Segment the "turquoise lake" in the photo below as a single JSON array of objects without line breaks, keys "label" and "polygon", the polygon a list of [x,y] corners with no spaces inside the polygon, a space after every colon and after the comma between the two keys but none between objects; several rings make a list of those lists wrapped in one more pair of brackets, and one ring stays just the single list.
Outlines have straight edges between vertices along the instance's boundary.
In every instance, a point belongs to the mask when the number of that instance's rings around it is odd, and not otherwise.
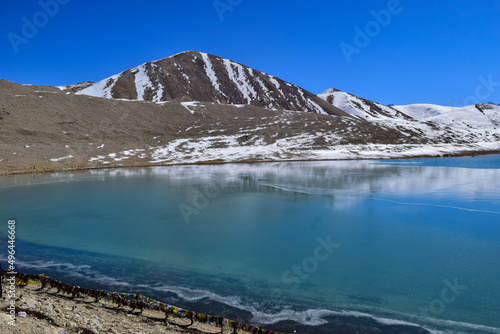
[{"label": "turquoise lake", "polygon": [[277,329],[299,328],[299,332],[328,333],[341,319],[376,330],[401,325],[419,332],[437,331],[455,333],[500,333],[500,155],[474,157],[364,161],[297,162],[159,167],[0,177],[0,261],[5,269],[7,220],[16,219],[18,271],[45,274],[68,283],[117,291],[139,292],[170,303],[200,312],[210,312]]}]

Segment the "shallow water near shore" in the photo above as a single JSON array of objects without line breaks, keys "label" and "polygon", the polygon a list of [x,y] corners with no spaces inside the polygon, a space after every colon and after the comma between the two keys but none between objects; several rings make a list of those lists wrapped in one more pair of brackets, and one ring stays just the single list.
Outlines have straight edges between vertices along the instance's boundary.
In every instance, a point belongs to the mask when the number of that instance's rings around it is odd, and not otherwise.
[{"label": "shallow water near shore", "polygon": [[327,332],[333,329],[370,332],[379,329],[396,332],[402,328],[386,327],[398,323],[410,332],[425,332],[412,324],[443,331],[471,333],[500,333],[500,164],[500,155],[480,157],[371,161],[308,162],[161,167],[6,177],[0,179],[0,210],[2,214],[0,258],[5,268],[7,219],[16,219],[18,270],[35,273],[43,272],[68,283],[117,291],[133,291],[200,312],[210,312],[281,330],[297,328],[302,332]]}]

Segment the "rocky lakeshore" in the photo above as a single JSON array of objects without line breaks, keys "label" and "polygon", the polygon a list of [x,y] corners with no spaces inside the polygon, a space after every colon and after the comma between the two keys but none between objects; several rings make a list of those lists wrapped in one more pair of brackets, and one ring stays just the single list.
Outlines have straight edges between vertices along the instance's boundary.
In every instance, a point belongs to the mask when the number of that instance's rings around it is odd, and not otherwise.
[{"label": "rocky lakeshore", "polygon": [[6,299],[7,281],[2,281],[3,297],[0,301],[0,333],[17,334],[43,334],[47,333],[68,334],[120,333],[140,333],[144,334],[163,333],[220,333],[221,329],[211,325],[198,323],[190,324],[190,320],[169,318],[166,324],[163,313],[145,309],[140,315],[138,309],[132,312],[130,308],[118,307],[105,301],[95,302],[94,298],[82,297],[76,298],[58,293],[56,289],[40,290],[40,285],[16,286],[16,297],[15,301],[16,311],[15,327],[8,323],[12,321],[7,310],[11,299]]}]

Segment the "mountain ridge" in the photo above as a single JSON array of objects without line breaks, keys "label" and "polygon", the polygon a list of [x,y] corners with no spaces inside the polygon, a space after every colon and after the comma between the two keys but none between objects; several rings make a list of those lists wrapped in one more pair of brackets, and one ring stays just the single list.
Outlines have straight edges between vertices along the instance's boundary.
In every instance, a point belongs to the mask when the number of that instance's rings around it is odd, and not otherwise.
[{"label": "mountain ridge", "polygon": [[500,151],[500,106],[480,104],[458,108],[424,104],[401,106],[388,106],[336,89],[329,89],[317,96],[304,89],[273,76],[213,55],[191,51],[134,67],[96,83],[88,82],[60,87],[25,85],[0,80],[0,172],[4,173],[116,167],[206,163],[399,158],[471,154]]},{"label": "mountain ridge", "polygon": [[340,116],[348,116],[343,111],[328,103],[303,88],[285,81],[272,75],[259,71],[234,61],[206,53],[194,51],[185,51],[166,58],[142,64],[106,78],[77,92],[78,94],[117,99],[141,100],[157,102],[172,101],[189,101],[212,102],[220,104],[245,104],[272,109],[303,111]]}]

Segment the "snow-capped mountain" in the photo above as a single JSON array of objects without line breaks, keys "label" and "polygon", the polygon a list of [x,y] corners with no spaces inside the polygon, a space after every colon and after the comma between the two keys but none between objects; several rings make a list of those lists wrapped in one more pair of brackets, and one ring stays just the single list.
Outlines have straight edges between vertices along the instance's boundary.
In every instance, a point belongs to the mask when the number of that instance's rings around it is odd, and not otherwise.
[{"label": "snow-capped mountain", "polygon": [[428,104],[418,104],[394,106],[387,106],[380,103],[361,98],[349,93],[331,88],[320,94],[318,96],[354,117],[398,130],[402,133],[418,133],[432,140],[440,140],[446,142],[471,142],[484,141],[491,142],[500,140],[500,106],[488,104],[480,104],[461,107],[452,107]]},{"label": "snow-capped mountain", "polygon": [[310,112],[324,114],[347,116],[341,110],[310,92],[302,88],[270,75],[230,60],[202,52],[189,51],[177,54],[167,58],[143,64],[112,76],[80,90],[78,94],[117,99],[142,100],[159,102],[164,101],[190,101],[213,102],[220,104],[244,104],[273,109],[279,109]]}]

